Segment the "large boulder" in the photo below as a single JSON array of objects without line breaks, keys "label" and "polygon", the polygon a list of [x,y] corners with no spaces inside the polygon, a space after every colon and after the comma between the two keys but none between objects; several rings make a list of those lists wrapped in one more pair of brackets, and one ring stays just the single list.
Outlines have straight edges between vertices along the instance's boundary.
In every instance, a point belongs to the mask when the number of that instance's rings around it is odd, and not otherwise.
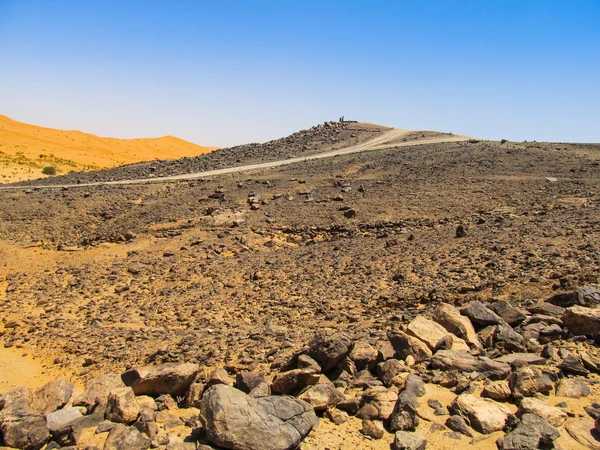
[{"label": "large boulder", "polygon": [[600,336],[600,309],[594,309],[581,306],[574,306],[569,308],[568,307],[562,318],[563,324],[569,331],[571,334],[578,335],[584,335],[592,337]]},{"label": "large boulder", "polygon": [[505,406],[485,398],[477,398],[470,394],[464,394],[457,397],[449,407],[452,412],[461,416],[467,420],[472,428],[483,434],[489,434],[503,429],[510,414],[510,410]]},{"label": "large boulder", "polygon": [[73,402],[73,406],[85,406],[89,412],[94,411],[96,408],[101,409],[106,406],[110,393],[117,389],[125,387],[119,375],[111,374],[105,374],[97,377],[87,384],[85,391],[78,396]]},{"label": "large boulder", "polygon": [[459,351],[453,351],[439,350],[433,357],[431,361],[432,368],[446,371],[453,370],[461,372],[477,372],[485,377],[492,379],[505,379],[512,370],[508,364],[492,360],[486,357],[476,357],[468,353]]},{"label": "large boulder", "polygon": [[190,363],[168,363],[160,365],[133,368],[121,374],[121,379],[126,386],[131,387],[136,395],[144,395],[159,396],[164,394],[168,394],[174,396],[184,396],[199,371],[199,365]]},{"label": "large boulder", "polygon": [[45,414],[48,414],[65,406],[70,399],[75,385],[71,382],[66,380],[56,380],[48,383],[41,388],[33,392],[31,404],[32,408]]},{"label": "large boulder", "polygon": [[228,449],[245,450],[284,450],[295,449],[312,429],[318,424],[318,420],[311,406],[303,401],[286,396],[272,396],[260,398],[254,398],[234,388],[223,385],[217,385],[208,389],[204,394],[201,401],[201,415],[207,438],[212,444]]},{"label": "large boulder", "polygon": [[30,404],[31,392],[25,388],[17,388],[2,395],[1,401],[2,407],[2,411],[0,411],[0,431],[2,435],[4,444],[9,447],[28,450],[37,450],[42,448],[50,438],[45,417],[40,413],[32,408]]},{"label": "large boulder", "polygon": [[473,326],[468,317],[460,314],[459,310],[451,305],[442,302],[435,310],[433,316],[434,320],[444,327],[448,331],[461,338],[467,343],[481,349],[481,343]]},{"label": "large boulder", "polygon": [[310,349],[307,354],[320,364],[323,373],[325,373],[341,364],[350,353],[353,347],[351,339],[342,333],[329,336],[324,334],[319,334],[313,339],[309,345]]},{"label": "large boulder", "polygon": [[401,359],[405,359],[409,356],[413,357],[417,363],[425,361],[432,357],[432,351],[424,342],[402,331],[398,331],[396,332],[388,332],[387,336],[395,351],[397,356]]}]

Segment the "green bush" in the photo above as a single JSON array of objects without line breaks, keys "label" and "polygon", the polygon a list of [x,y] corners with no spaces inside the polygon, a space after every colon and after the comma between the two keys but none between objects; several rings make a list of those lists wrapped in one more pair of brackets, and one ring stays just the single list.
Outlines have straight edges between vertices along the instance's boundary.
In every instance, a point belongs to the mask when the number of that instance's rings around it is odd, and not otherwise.
[{"label": "green bush", "polygon": [[42,169],[42,173],[45,175],[55,175],[56,173],[56,168],[52,166],[47,166]]}]

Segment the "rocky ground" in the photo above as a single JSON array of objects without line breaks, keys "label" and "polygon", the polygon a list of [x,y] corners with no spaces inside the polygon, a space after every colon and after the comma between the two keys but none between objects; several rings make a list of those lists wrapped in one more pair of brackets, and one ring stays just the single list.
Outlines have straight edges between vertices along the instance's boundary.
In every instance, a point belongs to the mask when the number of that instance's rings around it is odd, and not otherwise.
[{"label": "rocky ground", "polygon": [[[402,147],[184,183],[3,192],[0,214],[0,304],[3,346],[39,355],[52,366],[72,372],[74,381],[93,385],[100,374],[123,373],[127,369],[169,363],[185,363],[194,366],[184,391],[138,392],[128,376],[110,378],[92,405],[75,400],[85,393],[64,394],[56,414],[35,402],[36,391],[6,393],[0,423],[6,444],[24,448],[22,441],[7,441],[10,429],[36,429],[41,441],[112,448],[138,448],[219,444],[226,448],[261,448],[257,443],[244,441],[251,433],[236,433],[218,411],[237,403],[249,423],[243,427],[266,427],[249,419],[257,415],[279,431],[259,442],[283,442],[279,448],[353,448],[422,448],[418,434],[429,442],[428,448],[449,448],[472,441],[475,448],[509,448],[600,448],[593,427],[597,415],[598,309],[600,206],[600,145],[590,145],[472,141]],[[84,438],[64,429],[48,431],[51,413],[83,422]],[[119,405],[130,411],[127,420],[118,415]]]}]

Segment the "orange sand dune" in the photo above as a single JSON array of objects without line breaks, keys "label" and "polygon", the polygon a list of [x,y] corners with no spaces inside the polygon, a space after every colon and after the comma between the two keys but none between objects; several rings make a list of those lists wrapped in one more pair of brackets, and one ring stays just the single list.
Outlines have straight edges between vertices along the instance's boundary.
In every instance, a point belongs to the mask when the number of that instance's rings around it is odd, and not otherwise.
[{"label": "orange sand dune", "polygon": [[73,130],[59,130],[21,123],[0,114],[0,182],[12,182],[25,179],[43,178],[42,167],[54,166],[59,174],[71,171],[94,170],[154,159],[175,159],[187,156],[194,156],[212,151],[215,147],[204,147],[170,136],[155,138],[126,139],[106,138]]}]

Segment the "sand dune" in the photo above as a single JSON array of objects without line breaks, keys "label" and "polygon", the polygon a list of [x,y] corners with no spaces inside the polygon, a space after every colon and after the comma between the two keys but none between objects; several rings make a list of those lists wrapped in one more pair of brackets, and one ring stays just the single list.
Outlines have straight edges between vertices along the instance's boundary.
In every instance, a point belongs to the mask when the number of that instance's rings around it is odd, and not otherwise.
[{"label": "sand dune", "polygon": [[66,173],[70,171],[93,170],[155,159],[175,159],[187,156],[194,156],[212,151],[215,147],[204,147],[170,136],[155,138],[123,139],[101,137],[75,130],[61,130],[41,127],[22,123],[0,115],[0,182],[10,182],[43,177],[42,168],[50,166],[56,168],[57,173]]}]

